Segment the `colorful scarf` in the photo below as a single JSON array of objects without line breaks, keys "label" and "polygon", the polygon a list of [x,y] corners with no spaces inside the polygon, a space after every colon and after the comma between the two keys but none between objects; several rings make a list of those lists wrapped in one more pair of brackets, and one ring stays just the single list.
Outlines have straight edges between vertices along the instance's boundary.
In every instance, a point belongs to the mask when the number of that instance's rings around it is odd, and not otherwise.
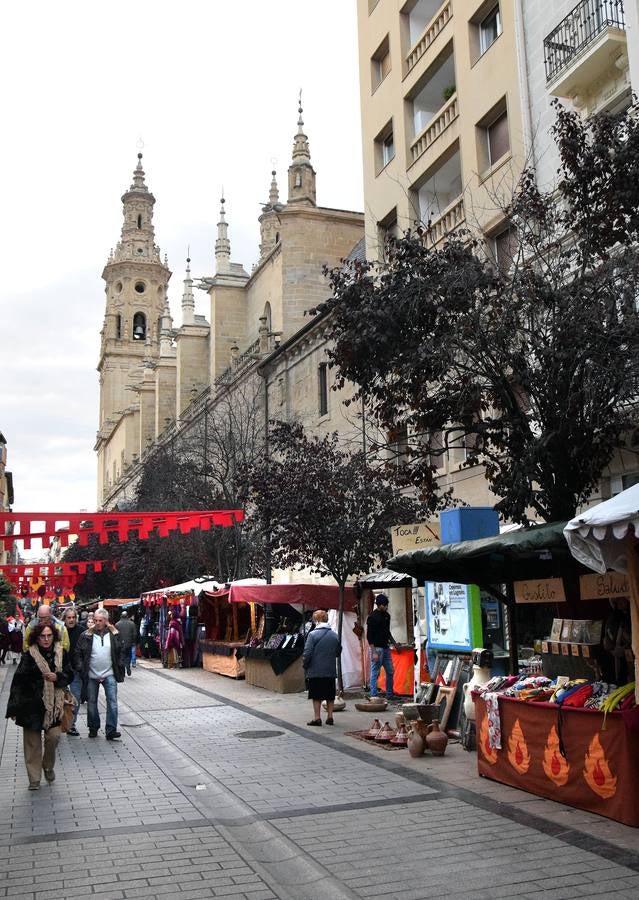
[{"label": "colorful scarf", "polygon": [[[46,732],[56,723],[60,721],[63,713],[64,695],[64,690],[56,687],[54,682],[47,680],[44,676],[51,673],[50,666],[40,652],[38,645],[34,644],[29,647],[29,653],[43,676],[43,693],[42,697],[45,710],[43,722],[43,728]],[[54,646],[54,667],[56,673],[62,673],[63,645],[59,642]]]}]

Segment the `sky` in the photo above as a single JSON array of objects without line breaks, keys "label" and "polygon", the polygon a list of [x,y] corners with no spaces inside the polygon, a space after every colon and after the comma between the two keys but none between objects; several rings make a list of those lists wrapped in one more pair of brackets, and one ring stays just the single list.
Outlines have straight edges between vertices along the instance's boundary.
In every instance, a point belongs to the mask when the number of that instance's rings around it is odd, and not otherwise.
[{"label": "sky", "polygon": [[[101,272],[120,233],[122,218],[121,196],[130,184],[139,146],[143,145],[146,182],[156,199],[154,219],[156,239],[171,268],[170,305],[177,327],[188,245],[193,278],[212,274],[220,195],[223,186],[233,259],[249,270],[258,257],[260,203],[267,201],[272,167],[276,168],[283,197],[297,119],[297,96],[301,87],[305,127],[316,172],[318,205],[363,210],[363,198],[355,0],[245,0],[240,4],[223,0],[150,0],[97,2],[25,0],[5,7],[0,52],[4,134],[0,147],[2,190],[0,293],[0,429],[7,442],[7,469],[13,472],[16,511],[90,511],[96,508],[96,460],[94,449],[98,410],[97,362],[105,299]],[[196,312],[209,316],[205,293],[196,291]]]}]

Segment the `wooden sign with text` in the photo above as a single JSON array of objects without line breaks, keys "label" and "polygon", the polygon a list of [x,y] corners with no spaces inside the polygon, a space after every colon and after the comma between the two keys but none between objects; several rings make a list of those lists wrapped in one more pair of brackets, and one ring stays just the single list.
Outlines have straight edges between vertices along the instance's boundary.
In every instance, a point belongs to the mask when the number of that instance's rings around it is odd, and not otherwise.
[{"label": "wooden sign with text", "polygon": [[440,545],[440,524],[426,522],[406,525],[396,525],[391,528],[392,548],[394,554],[407,551],[411,551]]},{"label": "wooden sign with text", "polygon": [[608,572],[604,574],[589,574],[580,576],[580,594],[582,600],[590,600],[611,598],[618,597],[628,597],[630,594],[630,587],[627,575],[620,572]]},{"label": "wooden sign with text", "polygon": [[522,581],[514,581],[514,592],[516,602],[521,604],[528,603],[545,603],[562,602],[566,600],[562,578],[546,579]]}]

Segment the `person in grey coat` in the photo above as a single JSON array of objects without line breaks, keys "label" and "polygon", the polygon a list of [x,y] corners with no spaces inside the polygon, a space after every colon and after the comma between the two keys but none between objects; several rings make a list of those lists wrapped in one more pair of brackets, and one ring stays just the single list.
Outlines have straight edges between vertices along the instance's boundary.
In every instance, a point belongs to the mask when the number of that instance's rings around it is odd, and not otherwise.
[{"label": "person in grey coat", "polygon": [[308,634],[303,654],[302,661],[308,684],[308,697],[313,703],[314,718],[307,724],[311,726],[321,726],[321,702],[325,699],[327,710],[326,725],[334,725],[333,712],[336,689],[335,685],[336,675],[336,662],[341,653],[341,645],[337,635],[328,624],[328,614],[323,610],[316,610],[313,615],[315,629]]},{"label": "person in grey coat", "polygon": [[136,654],[137,630],[134,622],[129,618],[126,610],[122,610],[118,621],[115,626],[122,640],[122,661],[128,675],[131,676],[131,667],[136,665]]}]

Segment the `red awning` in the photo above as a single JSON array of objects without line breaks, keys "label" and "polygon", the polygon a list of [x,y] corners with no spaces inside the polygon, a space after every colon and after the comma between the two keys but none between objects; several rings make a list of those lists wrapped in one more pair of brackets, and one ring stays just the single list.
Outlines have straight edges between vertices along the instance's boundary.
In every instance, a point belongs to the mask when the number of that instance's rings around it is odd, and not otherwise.
[{"label": "red awning", "polygon": [[[338,609],[339,596],[337,586],[318,584],[268,584],[255,586],[241,585],[232,585],[228,591],[219,591],[213,594],[207,592],[207,596],[224,597],[233,602],[251,602],[261,604],[279,604],[302,605],[310,609]],[[351,611],[356,609],[357,599],[356,589],[348,586],[345,590],[345,610]]]}]

